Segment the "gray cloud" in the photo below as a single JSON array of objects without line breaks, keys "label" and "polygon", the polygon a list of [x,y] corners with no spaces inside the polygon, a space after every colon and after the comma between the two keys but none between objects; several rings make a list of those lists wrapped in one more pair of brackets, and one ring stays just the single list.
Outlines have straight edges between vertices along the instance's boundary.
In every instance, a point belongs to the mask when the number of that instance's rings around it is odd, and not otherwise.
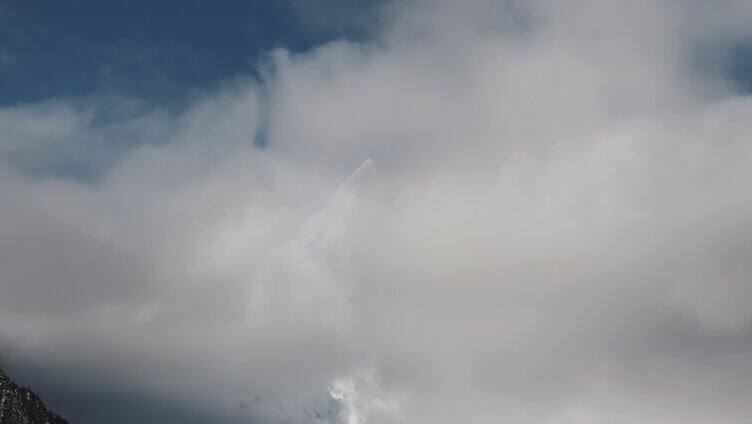
[{"label": "gray cloud", "polygon": [[[114,385],[186,402],[201,397],[209,413],[248,414],[248,420],[362,424],[520,422],[525,423],[744,422],[752,418],[746,403],[752,390],[750,257],[752,253],[751,144],[752,103],[720,69],[693,69],[696,45],[733,44],[749,37],[747,2],[719,2],[712,7],[694,2],[496,2],[479,0],[463,4],[421,1],[388,5],[380,33],[371,43],[332,42],[305,54],[272,51],[263,83],[240,79],[199,100],[180,116],[146,111],[97,123],[89,109],[59,101],[0,110],[0,270],[0,343],[9,362],[45,367],[51,376],[81,389],[101,390]],[[56,171],[71,163],[96,164],[100,172],[83,175]],[[376,169],[344,181],[368,157]],[[265,132],[266,148],[253,147],[257,132]],[[112,147],[112,137],[130,141],[127,148]]]}]

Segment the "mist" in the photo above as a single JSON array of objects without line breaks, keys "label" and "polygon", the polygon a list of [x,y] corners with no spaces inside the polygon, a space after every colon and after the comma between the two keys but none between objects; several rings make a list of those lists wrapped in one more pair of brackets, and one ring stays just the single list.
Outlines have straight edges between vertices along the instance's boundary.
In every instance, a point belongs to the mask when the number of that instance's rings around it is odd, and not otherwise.
[{"label": "mist", "polygon": [[335,40],[302,53],[275,48],[256,64],[257,76],[239,75],[204,93],[179,112],[104,94],[80,99],[57,99],[0,108],[0,359],[44,374],[50,383],[85,392],[132,392],[182,405],[200,404],[204,412],[238,422],[361,424],[428,423],[695,423],[751,421],[748,399],[752,391],[752,128],[752,101],[743,81],[728,72],[736,48],[752,41],[752,7],[746,2],[642,1],[474,1],[392,2],[378,7],[379,26],[367,41]]}]

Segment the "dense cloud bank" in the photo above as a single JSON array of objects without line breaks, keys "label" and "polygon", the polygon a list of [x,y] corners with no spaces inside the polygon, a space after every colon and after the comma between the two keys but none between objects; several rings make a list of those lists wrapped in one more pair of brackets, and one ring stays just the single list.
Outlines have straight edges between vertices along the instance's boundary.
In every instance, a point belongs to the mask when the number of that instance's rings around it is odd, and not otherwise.
[{"label": "dense cloud bank", "polygon": [[424,423],[698,423],[751,421],[752,380],[752,102],[724,72],[735,47],[752,38],[752,9],[747,2],[641,1],[497,1],[392,3],[384,8],[381,30],[369,43],[332,42],[305,54],[271,51],[259,81],[238,77],[178,114],[111,99],[60,100],[0,109],[0,353],[10,360],[49,369],[49,375],[90,391],[114,385],[186,401],[199,397],[214,411],[256,420],[361,424]]}]

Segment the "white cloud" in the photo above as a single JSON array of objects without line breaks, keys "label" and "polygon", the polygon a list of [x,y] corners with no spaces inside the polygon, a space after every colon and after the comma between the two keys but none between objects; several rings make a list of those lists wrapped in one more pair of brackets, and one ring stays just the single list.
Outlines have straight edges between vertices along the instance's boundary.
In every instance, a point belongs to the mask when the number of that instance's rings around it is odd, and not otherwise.
[{"label": "white cloud", "polygon": [[[103,124],[94,121],[95,112],[60,101],[0,110],[0,270],[0,342],[18,360],[83,371],[70,384],[123,384],[187,398],[213,396],[208,403],[219,410],[245,400],[267,419],[326,420],[370,424],[414,423],[733,422],[749,421],[750,369],[749,257],[752,252],[752,144],[752,102],[721,75],[694,72],[687,55],[698,42],[739,42],[749,35],[743,17],[751,13],[744,2],[721,2],[711,9],[691,2],[578,2],[571,6],[542,0],[527,2],[414,2],[390,6],[381,34],[367,45],[338,41],[301,55],[274,51],[263,88],[246,79],[233,82],[176,117],[158,111]],[[101,161],[102,172],[88,179],[53,171],[70,162]],[[373,158],[379,171],[353,186],[341,182],[366,158]],[[85,146],[106,146],[109,135],[123,136],[125,127],[133,139],[132,147],[93,154]],[[250,402],[260,392],[263,399],[297,396],[287,411]],[[258,131],[268,131],[265,151],[252,146]]]}]

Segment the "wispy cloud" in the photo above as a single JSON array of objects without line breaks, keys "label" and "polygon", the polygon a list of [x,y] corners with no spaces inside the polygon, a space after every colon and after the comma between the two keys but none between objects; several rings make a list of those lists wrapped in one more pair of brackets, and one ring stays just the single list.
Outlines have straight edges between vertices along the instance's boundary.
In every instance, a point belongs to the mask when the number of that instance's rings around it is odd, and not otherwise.
[{"label": "wispy cloud", "polygon": [[[105,114],[113,99],[59,100],[0,109],[0,345],[8,361],[40,365],[75,387],[123,386],[186,401],[200,397],[207,408],[235,417],[370,424],[417,423],[749,422],[751,278],[752,101],[720,66],[694,69],[696,45],[737,45],[749,39],[752,6],[728,0],[708,6],[685,2],[501,2],[477,0],[389,4],[372,42],[335,41],[298,55],[281,48],[270,53],[258,80],[240,77],[201,97],[180,114],[140,105]],[[354,182],[346,178],[366,159],[379,169]]]}]

